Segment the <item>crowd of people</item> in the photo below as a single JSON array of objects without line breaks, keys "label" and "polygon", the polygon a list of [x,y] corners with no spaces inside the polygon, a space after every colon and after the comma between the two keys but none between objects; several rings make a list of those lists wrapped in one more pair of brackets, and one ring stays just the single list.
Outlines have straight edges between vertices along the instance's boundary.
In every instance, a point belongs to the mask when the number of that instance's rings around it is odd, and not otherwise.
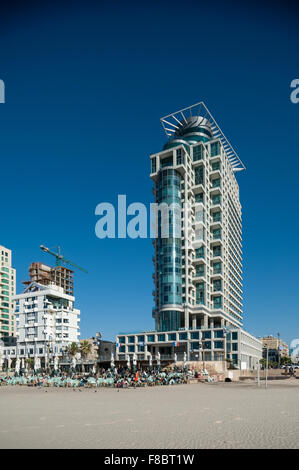
[{"label": "crowd of people", "polygon": [[198,378],[197,372],[180,369],[169,369],[161,370],[157,369],[153,370],[147,369],[133,371],[130,369],[124,368],[116,369],[101,369],[96,374],[90,373],[78,374],[74,371],[68,373],[59,371],[48,374],[44,373],[34,373],[16,374],[13,376],[0,376],[0,386],[11,385],[23,385],[39,387],[68,387],[75,388],[110,387],[120,389],[133,387],[137,387],[171,385],[187,383],[189,379],[193,377]]}]

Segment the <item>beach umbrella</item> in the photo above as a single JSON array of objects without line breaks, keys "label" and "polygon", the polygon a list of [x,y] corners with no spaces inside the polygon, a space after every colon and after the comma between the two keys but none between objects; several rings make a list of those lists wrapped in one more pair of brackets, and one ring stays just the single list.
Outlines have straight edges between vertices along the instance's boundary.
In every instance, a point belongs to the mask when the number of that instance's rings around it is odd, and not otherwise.
[{"label": "beach umbrella", "polygon": [[159,351],[157,354],[157,366],[160,367],[161,363],[161,356]]},{"label": "beach umbrella", "polygon": [[175,352],[174,357],[174,364],[176,367],[177,363],[177,355]]},{"label": "beach umbrella", "polygon": [[25,368],[25,361],[23,357],[21,360],[21,367],[23,371]]},{"label": "beach umbrella", "polygon": [[55,353],[54,362],[54,371],[57,372],[58,370],[59,363],[59,359],[57,355]]},{"label": "beach umbrella", "polygon": [[186,352],[184,352],[184,370],[186,367],[186,363],[187,357]]},{"label": "beach umbrella", "polygon": [[114,355],[115,354],[111,353],[111,360],[110,365],[112,370],[113,370],[115,366],[114,361]]},{"label": "beach umbrella", "polygon": [[152,355],[150,352],[149,357],[149,367],[151,370],[152,366]]},{"label": "beach umbrella", "polygon": [[20,371],[20,361],[19,357],[17,357],[15,367],[15,373],[19,375]]},{"label": "beach umbrella", "polygon": [[34,358],[34,371],[37,372],[38,370],[38,358],[36,355]]},{"label": "beach umbrella", "polygon": [[77,363],[76,358],[77,357],[73,356],[72,361],[72,368],[74,372],[76,371],[76,367]]},{"label": "beach umbrella", "polygon": [[135,353],[133,355],[133,367],[134,371],[136,371],[137,361],[137,357]]}]

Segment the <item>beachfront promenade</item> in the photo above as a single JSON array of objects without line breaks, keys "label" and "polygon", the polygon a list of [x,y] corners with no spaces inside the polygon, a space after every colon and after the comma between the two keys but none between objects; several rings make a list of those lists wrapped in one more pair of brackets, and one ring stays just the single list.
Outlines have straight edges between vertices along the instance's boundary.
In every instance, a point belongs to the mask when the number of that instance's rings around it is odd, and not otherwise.
[{"label": "beachfront promenade", "polygon": [[255,383],[241,383],[195,384],[160,387],[133,388],[120,390],[108,388],[86,389],[45,388],[20,386],[10,386],[0,387],[0,448],[144,448],[292,448],[299,448],[298,432],[299,428],[299,411],[298,407],[299,381],[293,378],[282,381],[270,381],[266,390],[263,383],[259,389]]}]

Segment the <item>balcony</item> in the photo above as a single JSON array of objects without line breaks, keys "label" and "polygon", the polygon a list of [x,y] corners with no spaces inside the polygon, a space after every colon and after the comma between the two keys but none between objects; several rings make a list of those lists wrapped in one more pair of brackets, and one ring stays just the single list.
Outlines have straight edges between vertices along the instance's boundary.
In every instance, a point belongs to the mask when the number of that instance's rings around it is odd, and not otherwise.
[{"label": "balcony", "polygon": [[223,276],[222,271],[220,271],[216,270],[219,272],[213,271],[213,273],[211,275],[211,279],[215,280],[216,279],[223,279]]},{"label": "balcony", "polygon": [[221,172],[220,168],[218,168],[214,170],[212,169],[210,173],[210,177],[215,179],[216,178],[220,178],[221,176]]},{"label": "balcony", "polygon": [[222,195],[222,191],[221,186],[212,186],[210,189],[210,195],[213,196],[218,195]]}]

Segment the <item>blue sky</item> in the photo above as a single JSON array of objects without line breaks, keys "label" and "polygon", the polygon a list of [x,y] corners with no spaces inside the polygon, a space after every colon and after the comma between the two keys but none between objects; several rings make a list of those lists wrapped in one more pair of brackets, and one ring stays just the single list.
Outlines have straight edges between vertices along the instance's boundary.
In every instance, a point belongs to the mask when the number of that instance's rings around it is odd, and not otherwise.
[{"label": "blue sky", "polygon": [[201,100],[205,102],[248,168],[238,176],[243,210],[244,244],[244,328],[256,335],[279,334],[288,341],[299,336],[298,307],[298,144],[299,105],[290,102],[290,82],[299,77],[298,34],[298,12],[293,5],[271,2],[271,11],[260,2],[231,2],[211,3],[187,0],[183,2],[59,2],[26,3],[26,7],[3,9],[0,21],[0,77],[6,84],[6,103],[0,105],[0,164],[1,198],[0,242],[13,250],[13,263],[17,270],[18,292],[22,289],[21,281],[27,278],[28,265],[33,261],[51,263],[53,259],[39,250],[40,243],[52,247],[60,243],[65,256],[87,269],[89,274],[75,273],[75,292],[81,313],[81,337],[88,337],[101,330],[105,338],[112,339],[120,331],[152,329],[152,240],[99,240],[94,233],[96,204],[104,201],[116,203],[118,194],[126,194],[128,203],[138,201],[148,204],[152,202],[151,183],[149,176],[149,155],[162,149],[165,138],[159,121],[160,117]]}]

